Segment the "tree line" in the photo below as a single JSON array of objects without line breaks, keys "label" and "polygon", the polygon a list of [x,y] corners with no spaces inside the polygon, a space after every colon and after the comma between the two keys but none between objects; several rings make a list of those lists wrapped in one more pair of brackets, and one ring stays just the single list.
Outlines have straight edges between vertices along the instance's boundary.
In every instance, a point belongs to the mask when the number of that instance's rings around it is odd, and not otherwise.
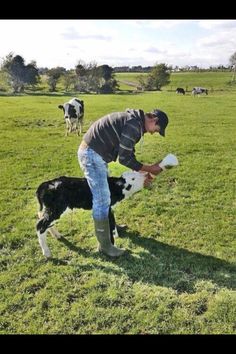
[{"label": "tree line", "polygon": [[[1,67],[2,76],[10,87],[13,93],[21,93],[27,88],[32,88],[36,89],[41,82],[42,77],[44,74],[50,92],[56,91],[59,80],[61,80],[66,91],[73,90],[86,93],[92,92],[106,94],[113,93],[119,90],[119,85],[115,77],[115,69],[106,64],[100,66],[95,62],[86,63],[80,60],[77,64],[74,69],[67,70],[63,67],[47,68],[37,68],[36,62],[32,61],[26,65],[23,57],[19,55],[14,55],[11,51],[3,60]],[[164,62],[150,67],[146,75],[139,75],[137,79],[139,83],[139,89],[143,90],[161,90],[162,86],[168,85],[170,82],[170,76],[172,71],[172,67],[167,65]],[[235,81],[236,57],[236,51],[230,58],[229,60],[234,69],[232,81]],[[137,67],[140,71],[141,66]]]},{"label": "tree line", "polygon": [[46,75],[46,81],[51,92],[56,91],[57,85],[60,79],[62,80],[66,91],[72,89],[83,92],[110,93],[114,92],[117,88],[118,84],[114,77],[113,68],[107,65],[98,66],[95,62],[87,64],[79,61],[74,70],[67,70],[62,67],[57,67],[49,69],[46,68],[42,69],[37,68],[36,62],[33,61],[26,65],[23,57],[19,55],[14,55],[13,53],[9,53],[3,60],[1,67],[1,70],[7,83],[11,88],[13,93],[17,93],[24,92],[25,89],[31,87],[36,88],[41,82],[42,75]]}]

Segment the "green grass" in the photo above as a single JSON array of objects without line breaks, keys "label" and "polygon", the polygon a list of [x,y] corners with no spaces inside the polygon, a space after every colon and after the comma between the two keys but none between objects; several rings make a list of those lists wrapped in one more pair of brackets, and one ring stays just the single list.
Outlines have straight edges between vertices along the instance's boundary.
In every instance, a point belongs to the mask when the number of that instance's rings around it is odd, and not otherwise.
[{"label": "green grass", "polygon": [[[74,135],[64,136],[65,128],[62,113],[56,106],[72,96],[47,95],[39,96],[0,97],[1,144],[0,149],[1,168],[0,175],[1,182],[0,205],[1,220],[0,259],[1,269],[0,334],[19,333],[122,334],[236,334],[236,298],[235,185],[236,170],[235,161],[235,132],[236,98],[235,93],[221,92],[199,97],[179,96],[172,92],[163,91],[158,93],[103,95],[79,95],[85,102],[85,131],[95,119],[109,112],[123,110],[127,108],[142,108],[146,111],[158,107],[168,113],[170,120],[165,139],[159,136],[146,134],[143,145],[137,144],[136,151],[139,160],[148,163],[158,161],[169,152],[176,154],[180,163],[177,168],[164,172],[155,179],[151,189],[145,189],[116,207],[115,211],[118,223],[126,223],[128,230],[116,241],[117,245],[127,249],[127,255],[113,261],[97,253],[91,213],[87,211],[78,210],[64,216],[58,224],[58,228],[64,236],[60,242],[48,235],[48,243],[54,258],[50,261],[44,260],[35,232],[37,205],[34,192],[41,181],[62,175],[83,176],[77,161],[77,149],[81,138]],[[126,168],[113,162],[110,166],[111,174],[118,176]]]},{"label": "green grass", "polygon": [[[183,87],[187,92],[191,93],[192,88],[196,86],[200,86],[208,88],[211,94],[214,91],[224,91],[229,90],[236,89],[236,85],[230,85],[232,77],[232,72],[177,72],[175,73],[171,73],[169,85],[163,86],[162,89],[164,91],[175,91],[177,87]],[[127,90],[134,90],[134,87],[127,85],[128,82],[133,83],[138,85],[138,76],[142,75],[145,76],[148,74],[142,73],[117,73],[116,77],[120,85],[120,89]]]}]

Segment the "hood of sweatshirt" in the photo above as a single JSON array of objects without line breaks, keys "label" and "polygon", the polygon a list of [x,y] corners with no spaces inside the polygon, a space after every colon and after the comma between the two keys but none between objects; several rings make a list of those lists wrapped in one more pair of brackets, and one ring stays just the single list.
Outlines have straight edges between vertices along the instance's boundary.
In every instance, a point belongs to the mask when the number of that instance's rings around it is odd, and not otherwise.
[{"label": "hood of sweatshirt", "polygon": [[128,108],[124,111],[130,114],[132,118],[135,118],[140,121],[141,127],[142,127],[142,131],[143,133],[146,132],[145,128],[145,124],[144,111],[140,109],[132,109]]}]

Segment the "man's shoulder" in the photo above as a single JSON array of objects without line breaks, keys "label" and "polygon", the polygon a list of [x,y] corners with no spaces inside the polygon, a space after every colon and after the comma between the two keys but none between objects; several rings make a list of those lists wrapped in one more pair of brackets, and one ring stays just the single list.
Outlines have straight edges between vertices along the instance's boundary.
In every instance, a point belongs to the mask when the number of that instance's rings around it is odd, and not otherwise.
[{"label": "man's shoulder", "polygon": [[99,119],[114,119],[127,118],[129,117],[129,114],[126,112],[112,112],[108,114],[107,114],[104,116]]}]

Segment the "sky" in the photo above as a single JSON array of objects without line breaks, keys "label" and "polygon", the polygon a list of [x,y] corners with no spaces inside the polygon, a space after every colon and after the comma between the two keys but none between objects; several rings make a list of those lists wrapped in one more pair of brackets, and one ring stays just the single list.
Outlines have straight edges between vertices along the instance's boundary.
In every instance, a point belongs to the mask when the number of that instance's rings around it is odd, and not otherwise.
[{"label": "sky", "polygon": [[38,68],[44,67],[51,68],[59,66],[69,69],[74,69],[78,62],[104,64],[111,66],[151,66],[161,63],[169,65],[182,67],[187,65],[191,66],[196,65],[201,68],[208,68],[209,66],[228,65],[230,56],[236,52],[236,20],[212,20],[134,20],[108,20],[48,20],[0,20],[0,31],[1,35],[0,46],[0,63],[11,52],[15,55],[21,55],[25,60],[25,64],[35,61]]}]

